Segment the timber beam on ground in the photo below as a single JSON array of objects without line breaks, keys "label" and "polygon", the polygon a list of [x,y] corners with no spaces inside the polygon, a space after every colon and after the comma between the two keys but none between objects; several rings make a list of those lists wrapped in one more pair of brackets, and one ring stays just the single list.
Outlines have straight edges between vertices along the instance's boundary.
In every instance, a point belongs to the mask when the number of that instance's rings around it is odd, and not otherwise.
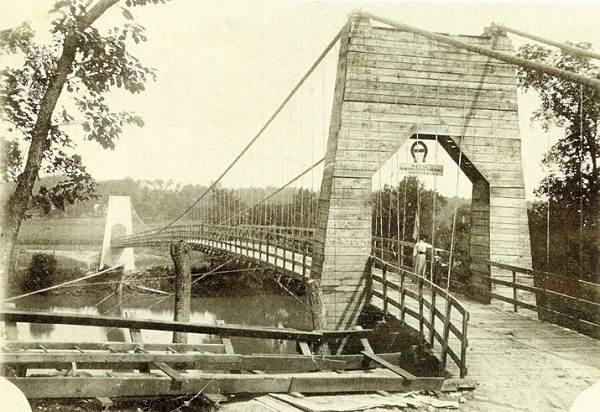
[{"label": "timber beam on ground", "polygon": [[194,394],[204,391],[208,393],[234,394],[245,393],[257,394],[274,393],[290,393],[295,392],[308,393],[373,392],[380,390],[392,392],[401,392],[417,390],[440,390],[445,379],[436,377],[424,377],[408,381],[396,375],[392,375],[386,370],[375,370],[368,372],[350,372],[342,374],[334,372],[320,372],[277,374],[227,374],[213,373],[189,375],[184,373],[185,380],[180,387],[173,387],[171,377],[134,373],[117,376],[67,377],[63,376],[47,377],[23,377],[7,378],[16,385],[28,399],[43,398],[113,397],[147,396],[162,396]]},{"label": "timber beam on ground", "polygon": [[[2,361],[4,365],[32,369],[69,369],[74,361],[79,369],[126,369],[137,370],[150,364],[158,363],[175,364],[179,369],[194,370],[211,370],[234,371],[238,370],[287,371],[310,371],[374,369],[378,367],[376,363],[366,364],[364,355],[360,354],[318,356],[261,354],[250,355],[232,354],[206,354],[194,352],[182,353],[153,353],[149,352],[137,353],[93,352],[51,351],[44,352],[27,350],[28,351],[6,352],[2,353]],[[396,365],[401,362],[402,353],[383,353],[375,356],[387,365]]]}]

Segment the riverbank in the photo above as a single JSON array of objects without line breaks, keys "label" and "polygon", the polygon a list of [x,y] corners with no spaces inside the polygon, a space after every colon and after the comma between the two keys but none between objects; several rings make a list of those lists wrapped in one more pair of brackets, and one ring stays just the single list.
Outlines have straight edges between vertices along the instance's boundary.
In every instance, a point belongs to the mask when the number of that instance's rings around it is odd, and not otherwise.
[{"label": "riverbank", "polygon": [[[95,271],[98,266],[99,256],[98,249],[84,245],[71,245],[69,250],[54,248],[49,249],[33,245],[19,245],[14,256],[13,271],[6,281],[5,296],[14,296],[34,291],[48,286],[57,285],[80,278]],[[283,278],[278,280],[271,274],[261,269],[251,268],[222,257],[208,256],[198,252],[190,254],[193,277],[192,297],[248,296],[258,292],[262,293],[291,295],[304,293],[304,285],[300,281]],[[134,294],[153,294],[152,289],[168,293],[174,293],[174,273],[171,259],[166,248],[145,248],[136,253],[136,264],[138,271],[123,275],[119,272],[104,274],[83,282],[56,289],[45,294],[52,295],[79,296],[93,294],[97,291],[111,292],[117,289],[118,282],[122,280],[124,291]],[[32,282],[30,278],[29,267],[34,255],[39,253],[53,256],[57,263],[57,271],[40,282]]]},{"label": "riverbank", "polygon": [[[205,268],[192,274],[192,297],[221,297],[252,296],[256,294],[283,295],[297,296],[305,294],[305,288],[302,282],[286,278],[279,279],[261,270],[251,270],[247,268],[236,266],[230,266],[219,270]],[[99,291],[108,293],[116,291],[120,281],[124,293],[139,295],[158,295],[174,293],[175,276],[172,268],[167,266],[157,266],[142,272],[124,275],[119,271],[103,274],[97,277],[70,285],[66,285],[46,292],[42,292],[42,296],[67,296],[74,297],[96,295]],[[32,292],[36,289],[29,286],[27,269],[14,272],[8,280],[5,293],[8,297]],[[51,285],[57,285],[86,276],[88,272],[73,268],[60,268],[51,281]]]}]

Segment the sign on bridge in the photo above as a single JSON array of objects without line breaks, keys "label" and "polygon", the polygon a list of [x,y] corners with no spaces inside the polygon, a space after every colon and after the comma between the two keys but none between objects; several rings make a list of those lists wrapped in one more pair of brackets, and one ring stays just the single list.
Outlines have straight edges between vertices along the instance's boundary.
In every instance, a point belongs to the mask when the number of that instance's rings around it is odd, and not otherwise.
[{"label": "sign on bridge", "polygon": [[399,164],[398,169],[402,171],[407,171],[409,175],[424,175],[443,176],[443,165],[429,164]]},{"label": "sign on bridge", "polygon": [[428,148],[424,142],[418,140],[411,145],[410,152],[413,159],[413,164],[398,164],[398,170],[407,171],[409,175],[426,175],[439,176],[443,175],[443,166],[436,164],[429,164],[425,163],[428,152]]}]

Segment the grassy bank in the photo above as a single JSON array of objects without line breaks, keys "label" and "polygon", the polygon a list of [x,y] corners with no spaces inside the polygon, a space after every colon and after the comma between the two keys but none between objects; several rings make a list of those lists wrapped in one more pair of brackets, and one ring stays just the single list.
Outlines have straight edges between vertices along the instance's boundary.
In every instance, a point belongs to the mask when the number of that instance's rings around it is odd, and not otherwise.
[{"label": "grassy bank", "polygon": [[[95,218],[34,218],[23,221],[17,240],[17,244],[48,245],[101,245],[103,240],[105,220],[104,218],[93,217]],[[133,226],[134,233],[145,231],[146,227],[134,219]],[[164,226],[167,222],[149,222],[150,228],[160,227]]]}]

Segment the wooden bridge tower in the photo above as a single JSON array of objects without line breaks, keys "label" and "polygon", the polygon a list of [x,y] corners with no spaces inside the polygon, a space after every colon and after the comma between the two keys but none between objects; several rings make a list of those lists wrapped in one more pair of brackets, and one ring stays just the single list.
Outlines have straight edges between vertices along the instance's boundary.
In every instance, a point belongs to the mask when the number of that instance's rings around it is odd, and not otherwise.
[{"label": "wooden bridge tower", "polygon": [[[487,57],[434,42],[407,32],[372,25],[369,19],[352,16],[341,38],[334,99],[319,206],[319,216],[313,259],[313,273],[321,281],[328,328],[347,328],[355,323],[366,298],[368,262],[371,250],[372,222],[371,188],[373,174],[410,138],[434,139],[437,134],[439,143],[456,162],[462,150],[461,169],[473,183],[470,256],[531,268],[531,257],[521,153],[521,140],[518,125],[516,72],[514,67]],[[474,297],[485,302],[489,302],[488,270],[486,265],[474,263],[471,267],[471,290]],[[450,36],[466,43],[507,52],[513,48],[506,36],[485,34],[481,36]]]},{"label": "wooden bridge tower", "polygon": [[111,240],[116,237],[127,236],[132,235],[133,231],[131,205],[131,201],[129,196],[109,196],[103,241],[100,262],[100,267],[119,265],[123,266],[124,271],[129,272],[135,270],[134,252],[132,247],[120,248],[115,248],[111,247]]}]

